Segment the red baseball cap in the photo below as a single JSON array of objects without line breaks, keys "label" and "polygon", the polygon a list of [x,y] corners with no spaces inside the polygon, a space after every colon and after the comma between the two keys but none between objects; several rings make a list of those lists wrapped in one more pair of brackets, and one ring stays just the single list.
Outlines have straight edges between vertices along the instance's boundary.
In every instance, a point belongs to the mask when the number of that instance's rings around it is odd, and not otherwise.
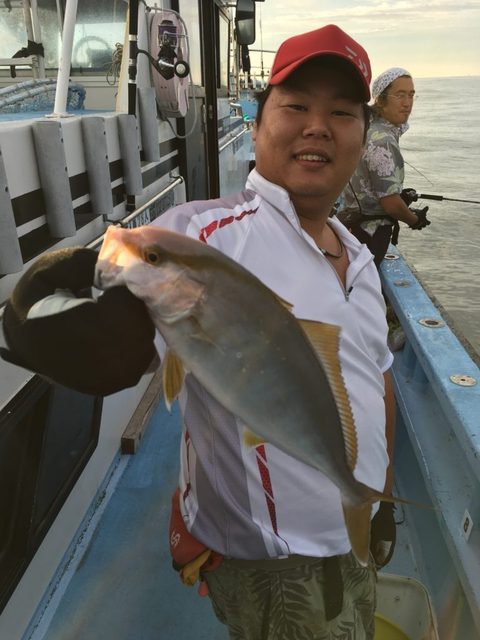
[{"label": "red baseball cap", "polygon": [[295,36],[288,39],[281,44],[276,54],[271,71],[269,81],[270,85],[279,85],[294,71],[309,59],[323,55],[331,55],[340,57],[349,62],[363,84],[365,101],[370,100],[370,91],[371,69],[368,55],[364,48],[336,25],[331,24],[316,30]]}]

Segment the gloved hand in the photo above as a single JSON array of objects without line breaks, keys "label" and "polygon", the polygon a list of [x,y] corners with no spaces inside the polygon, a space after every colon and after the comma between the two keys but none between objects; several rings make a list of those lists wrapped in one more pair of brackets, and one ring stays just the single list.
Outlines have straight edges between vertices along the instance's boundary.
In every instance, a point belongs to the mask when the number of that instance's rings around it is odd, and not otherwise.
[{"label": "gloved hand", "polygon": [[91,292],[97,255],[97,251],[80,247],[49,252],[40,257],[20,278],[4,310],[3,329],[8,349],[0,348],[0,354],[3,359],[39,374],[50,380],[83,393],[95,395],[107,395],[135,385],[158,358],[154,343],[155,329],[144,304],[125,287],[113,287],[94,299]]},{"label": "gloved hand", "polygon": [[392,558],[395,546],[396,538],[396,525],[394,517],[395,505],[392,503],[382,501],[378,510],[371,522],[371,529],[370,550],[376,565],[377,569],[384,567]]},{"label": "gloved hand", "polygon": [[416,202],[418,199],[418,195],[415,189],[409,188],[405,189],[403,189],[400,195],[400,196],[407,206],[409,206],[412,202]]},{"label": "gloved hand", "polygon": [[410,210],[416,214],[418,221],[416,224],[409,225],[410,228],[414,230],[420,230],[432,223],[427,219],[426,214],[429,208],[430,207],[426,206],[422,209],[417,209],[411,208]]}]

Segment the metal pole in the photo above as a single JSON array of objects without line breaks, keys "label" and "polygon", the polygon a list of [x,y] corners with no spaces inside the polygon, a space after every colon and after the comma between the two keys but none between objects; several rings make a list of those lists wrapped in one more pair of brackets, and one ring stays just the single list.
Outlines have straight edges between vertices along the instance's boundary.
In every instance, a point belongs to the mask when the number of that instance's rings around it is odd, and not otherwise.
[{"label": "metal pole", "polygon": [[[177,186],[184,182],[184,178],[181,176],[176,176],[169,185],[168,185],[162,190],[141,206],[123,219],[116,221],[109,221],[114,225],[124,227],[128,227],[129,223],[139,216],[156,202]],[[91,249],[95,249],[104,241],[105,233],[98,237],[85,246]],[[1,308],[0,310],[0,319],[1,317]]]},{"label": "metal pole", "polygon": [[56,0],[57,12],[57,17],[59,26],[59,30],[60,34],[62,33],[63,29],[63,11],[61,3],[61,0]]},{"label": "metal pole", "polygon": [[136,115],[136,99],[137,83],[136,85],[137,69],[138,41],[138,0],[131,0],[129,3],[129,49],[128,54],[129,58],[128,75],[128,113],[132,115]]},{"label": "metal pole", "polygon": [[[37,0],[31,0],[31,10],[33,33],[33,42],[40,44],[42,43],[40,23],[38,15],[38,7]],[[38,65],[38,73],[40,78],[45,78],[45,61],[43,55],[37,55]]]},{"label": "metal pole", "polygon": [[62,47],[57,80],[57,84],[53,116],[67,116],[66,109],[68,93],[68,88],[71,64],[71,59],[77,9],[77,0],[67,0],[64,19],[64,24],[62,36]]},{"label": "metal pole", "polygon": [[[34,42],[34,36],[32,20],[31,7],[29,0],[23,0],[23,10],[26,30],[27,32],[27,40],[33,42]],[[32,72],[33,78],[37,78],[39,74],[35,58],[32,58]]]}]

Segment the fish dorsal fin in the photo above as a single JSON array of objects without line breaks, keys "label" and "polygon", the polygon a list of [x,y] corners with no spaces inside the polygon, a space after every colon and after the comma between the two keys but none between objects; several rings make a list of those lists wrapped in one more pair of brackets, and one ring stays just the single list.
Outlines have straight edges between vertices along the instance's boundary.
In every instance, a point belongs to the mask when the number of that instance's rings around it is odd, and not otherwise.
[{"label": "fish dorsal fin", "polygon": [[274,294],[277,299],[283,307],[285,307],[290,313],[294,313],[293,312],[294,305],[285,300],[276,294]]},{"label": "fish dorsal fin", "polygon": [[185,374],[184,368],[181,359],[168,349],[164,357],[162,375],[164,396],[166,407],[170,411],[173,403],[179,394],[183,385]]},{"label": "fish dorsal fin", "polygon": [[353,472],[357,461],[358,447],[356,429],[348,395],[343,378],[338,353],[339,349],[340,327],[330,324],[307,320],[298,320],[321,362],[331,388],[336,404],[342,428],[345,446],[345,451],[348,465]]}]

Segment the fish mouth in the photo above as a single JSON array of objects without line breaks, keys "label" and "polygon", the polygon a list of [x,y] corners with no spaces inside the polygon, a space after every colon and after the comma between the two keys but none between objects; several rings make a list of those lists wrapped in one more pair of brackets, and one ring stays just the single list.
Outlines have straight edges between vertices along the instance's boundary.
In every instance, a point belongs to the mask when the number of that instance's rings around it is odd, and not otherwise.
[{"label": "fish mouth", "polygon": [[112,226],[107,229],[104,240],[98,255],[95,271],[94,283],[97,288],[104,289],[119,285],[124,284],[124,279],[123,275],[124,271],[137,261],[141,256],[141,249],[122,228]]},{"label": "fish mouth", "polygon": [[120,266],[114,265],[105,260],[100,260],[96,263],[94,278],[94,285],[97,289],[104,290],[120,284],[121,276],[124,268]]}]

